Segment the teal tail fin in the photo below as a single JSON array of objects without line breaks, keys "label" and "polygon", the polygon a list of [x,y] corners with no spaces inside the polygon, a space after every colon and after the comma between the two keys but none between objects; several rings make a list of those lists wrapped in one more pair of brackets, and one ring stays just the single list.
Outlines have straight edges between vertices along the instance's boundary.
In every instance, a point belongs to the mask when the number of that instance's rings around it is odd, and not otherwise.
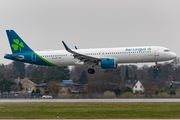
[{"label": "teal tail fin", "polygon": [[23,52],[32,51],[32,49],[22,40],[14,30],[6,30],[6,31],[8,38],[11,49],[13,54]]}]

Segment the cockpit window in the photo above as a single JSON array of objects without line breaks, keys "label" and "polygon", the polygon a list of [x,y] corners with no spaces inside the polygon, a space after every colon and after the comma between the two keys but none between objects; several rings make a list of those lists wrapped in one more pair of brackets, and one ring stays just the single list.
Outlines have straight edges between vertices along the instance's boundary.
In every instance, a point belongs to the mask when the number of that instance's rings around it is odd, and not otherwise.
[{"label": "cockpit window", "polygon": [[170,50],[166,49],[165,48],[164,52],[170,52]]}]

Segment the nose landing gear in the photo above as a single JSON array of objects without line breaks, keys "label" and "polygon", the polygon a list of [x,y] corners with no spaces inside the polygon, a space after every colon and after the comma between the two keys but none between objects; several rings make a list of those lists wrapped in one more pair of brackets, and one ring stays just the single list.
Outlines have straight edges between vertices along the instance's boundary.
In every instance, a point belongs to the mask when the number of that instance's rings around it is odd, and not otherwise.
[{"label": "nose landing gear", "polygon": [[156,63],[155,61],[156,67],[157,72],[159,70],[159,66],[157,65],[157,61]]},{"label": "nose landing gear", "polygon": [[155,71],[156,69],[155,74],[155,78],[158,78],[159,70],[159,66],[157,65],[157,61],[155,64],[156,64],[155,67]]}]

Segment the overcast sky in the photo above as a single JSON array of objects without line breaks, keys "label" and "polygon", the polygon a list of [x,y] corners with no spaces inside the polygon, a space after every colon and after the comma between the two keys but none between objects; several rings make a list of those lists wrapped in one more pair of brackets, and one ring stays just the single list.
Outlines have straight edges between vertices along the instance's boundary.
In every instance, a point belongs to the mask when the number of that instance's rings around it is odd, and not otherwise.
[{"label": "overcast sky", "polygon": [[64,40],[69,47],[73,48],[75,44],[79,48],[100,48],[109,47],[142,46],[147,46],[154,45],[163,46],[169,48],[179,56],[180,52],[180,0],[0,0],[0,38],[1,42],[0,46],[0,63],[7,64],[12,62],[3,58],[5,53],[11,53],[10,47],[7,38],[5,31],[7,29],[14,29],[21,37],[33,50],[58,49],[60,50],[64,48],[61,41]]}]

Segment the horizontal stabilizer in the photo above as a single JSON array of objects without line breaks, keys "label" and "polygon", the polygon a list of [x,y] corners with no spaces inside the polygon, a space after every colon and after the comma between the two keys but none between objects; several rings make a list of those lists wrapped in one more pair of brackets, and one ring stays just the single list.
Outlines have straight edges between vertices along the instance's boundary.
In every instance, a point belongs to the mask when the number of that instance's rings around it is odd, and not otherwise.
[{"label": "horizontal stabilizer", "polygon": [[7,54],[3,57],[6,58],[11,58],[9,57],[14,58],[20,60],[24,59],[24,56],[22,55],[17,55],[11,54]]}]

